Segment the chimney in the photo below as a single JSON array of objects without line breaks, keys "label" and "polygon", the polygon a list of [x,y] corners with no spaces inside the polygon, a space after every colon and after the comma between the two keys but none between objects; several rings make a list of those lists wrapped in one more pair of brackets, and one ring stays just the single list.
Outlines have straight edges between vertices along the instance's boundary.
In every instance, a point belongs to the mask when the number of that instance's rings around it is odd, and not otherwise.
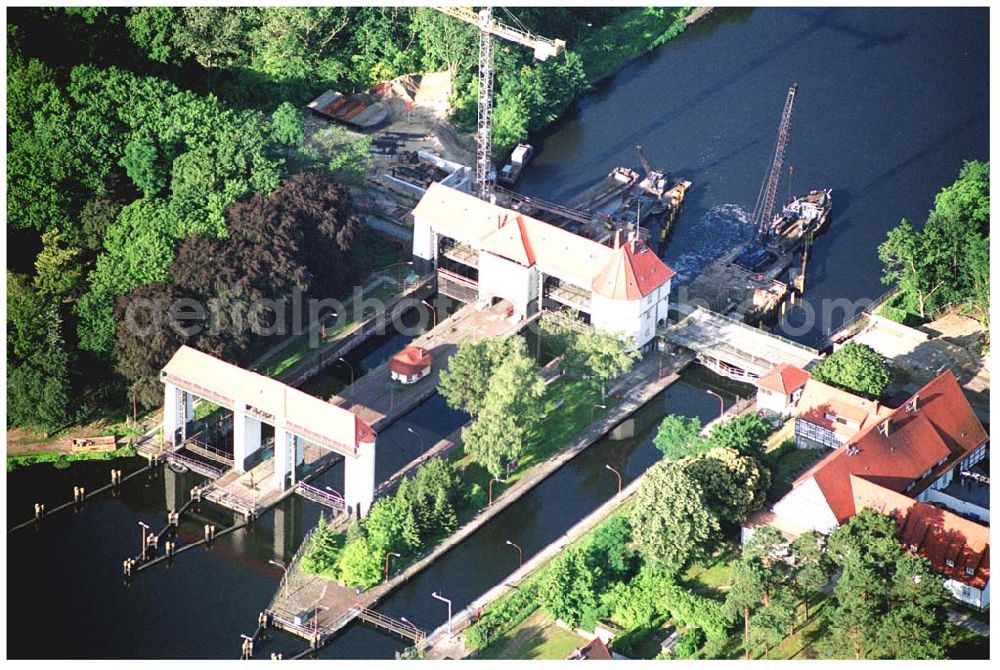
[{"label": "chimney", "polygon": [[878,428],[879,432],[885,436],[891,435],[892,427],[892,419],[887,417]]},{"label": "chimney", "polygon": [[622,244],[622,232],[620,228],[616,229],[614,241],[614,249],[619,249]]},{"label": "chimney", "polygon": [[919,394],[915,394],[906,405],[906,410],[909,412],[916,413],[918,409]]}]

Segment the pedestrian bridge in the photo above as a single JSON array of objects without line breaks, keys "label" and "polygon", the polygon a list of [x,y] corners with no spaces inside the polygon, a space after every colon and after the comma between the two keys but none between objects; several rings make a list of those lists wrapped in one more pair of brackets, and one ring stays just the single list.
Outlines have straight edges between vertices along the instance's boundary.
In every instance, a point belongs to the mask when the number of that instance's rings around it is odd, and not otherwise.
[{"label": "pedestrian bridge", "polygon": [[819,351],[704,308],[679,305],[678,309],[684,314],[678,323],[659,328],[659,334],[669,343],[695,351],[698,361],[718,374],[737,380],[752,383],[781,363],[787,363],[804,369],[821,359]]}]

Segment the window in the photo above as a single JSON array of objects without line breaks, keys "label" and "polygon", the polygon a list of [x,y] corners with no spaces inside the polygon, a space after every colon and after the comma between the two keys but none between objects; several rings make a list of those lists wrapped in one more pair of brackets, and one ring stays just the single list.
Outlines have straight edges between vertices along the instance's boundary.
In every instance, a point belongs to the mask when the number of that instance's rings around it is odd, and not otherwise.
[{"label": "window", "polygon": [[954,560],[950,559],[946,559],[945,564],[946,562],[946,566],[950,567],[954,567],[955,565]]},{"label": "window", "polygon": [[966,566],[965,569],[965,574],[970,575],[974,575],[974,569],[970,566]]},{"label": "window", "polygon": [[911,552],[917,552],[918,547],[916,544],[912,544],[912,542],[909,546]]}]

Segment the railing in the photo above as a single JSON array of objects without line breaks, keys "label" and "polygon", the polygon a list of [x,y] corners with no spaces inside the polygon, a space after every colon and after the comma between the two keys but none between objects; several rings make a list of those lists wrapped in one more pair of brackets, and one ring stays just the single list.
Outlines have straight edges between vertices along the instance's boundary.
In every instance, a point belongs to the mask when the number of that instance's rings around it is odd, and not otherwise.
[{"label": "railing", "polygon": [[167,453],[166,459],[171,462],[175,462],[185,466],[197,473],[212,479],[218,479],[225,472],[220,468],[206,464],[189,457],[184,456],[175,452]]},{"label": "railing", "polygon": [[186,450],[227,466],[231,468],[234,464],[234,460],[232,456],[226,452],[218,449],[193,438],[189,438],[182,446]]},{"label": "railing", "polygon": [[302,481],[296,484],[296,492],[300,494],[304,498],[325,506],[336,512],[342,512],[346,506],[344,497],[338,493],[329,491],[322,490]]},{"label": "railing", "polygon": [[367,622],[413,640],[417,644],[426,637],[426,633],[415,627],[371,609],[356,605],[352,607],[357,617]]}]

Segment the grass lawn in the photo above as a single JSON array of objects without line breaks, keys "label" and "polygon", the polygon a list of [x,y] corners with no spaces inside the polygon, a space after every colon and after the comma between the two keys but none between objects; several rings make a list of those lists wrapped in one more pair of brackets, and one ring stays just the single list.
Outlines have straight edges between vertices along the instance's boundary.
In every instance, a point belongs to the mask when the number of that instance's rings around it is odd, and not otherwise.
[{"label": "grass lawn", "polygon": [[473,656],[477,660],[522,659],[560,660],[566,658],[575,649],[586,645],[589,641],[572,632],[555,625],[554,621],[540,609],[539,609],[506,634]]},{"label": "grass lawn", "polygon": [[[563,377],[549,385],[541,399],[542,419],[529,436],[518,465],[505,482],[493,482],[493,492],[494,498],[518,480],[532,467],[565,448],[578,434],[609,410],[593,406],[601,404],[611,407],[614,400],[610,397],[602,404],[600,391],[584,380]],[[474,492],[465,508],[459,512],[460,523],[466,521],[488,503],[488,489],[491,476],[483,467],[474,462],[471,456],[462,448],[457,448],[450,456],[465,485]]]},{"label": "grass lawn", "polygon": [[728,591],[730,577],[733,565],[738,558],[738,548],[728,545],[722,550],[701,564],[690,567],[682,576],[682,584],[698,595],[719,599],[723,599]]},{"label": "grass lawn", "polygon": [[613,74],[627,59],[655,48],[682,32],[686,26],[685,17],[691,12],[691,8],[681,7],[662,7],[650,8],[636,7],[624,12],[609,23],[595,31],[573,48],[582,58],[587,80],[595,81]]},{"label": "grass lawn", "polygon": [[791,490],[792,482],[810,466],[831,453],[830,449],[823,448],[809,449],[799,449],[793,446],[791,448],[777,449],[767,454],[767,459],[772,472],[772,481],[769,501],[774,501],[779,499]]},{"label": "grass lawn", "polygon": [[[355,322],[356,313],[353,307],[354,301],[353,297],[344,302],[345,312],[337,318],[334,325],[327,327],[325,340],[319,341],[315,347],[311,341],[311,332],[307,331],[288,340],[287,344],[262,362],[259,366],[259,373],[269,376],[275,376],[285,371],[313,352],[330,345],[345,330]],[[362,299],[366,301],[376,300],[385,303],[400,292],[399,286],[390,282],[383,282],[373,289],[363,293]]]}]

